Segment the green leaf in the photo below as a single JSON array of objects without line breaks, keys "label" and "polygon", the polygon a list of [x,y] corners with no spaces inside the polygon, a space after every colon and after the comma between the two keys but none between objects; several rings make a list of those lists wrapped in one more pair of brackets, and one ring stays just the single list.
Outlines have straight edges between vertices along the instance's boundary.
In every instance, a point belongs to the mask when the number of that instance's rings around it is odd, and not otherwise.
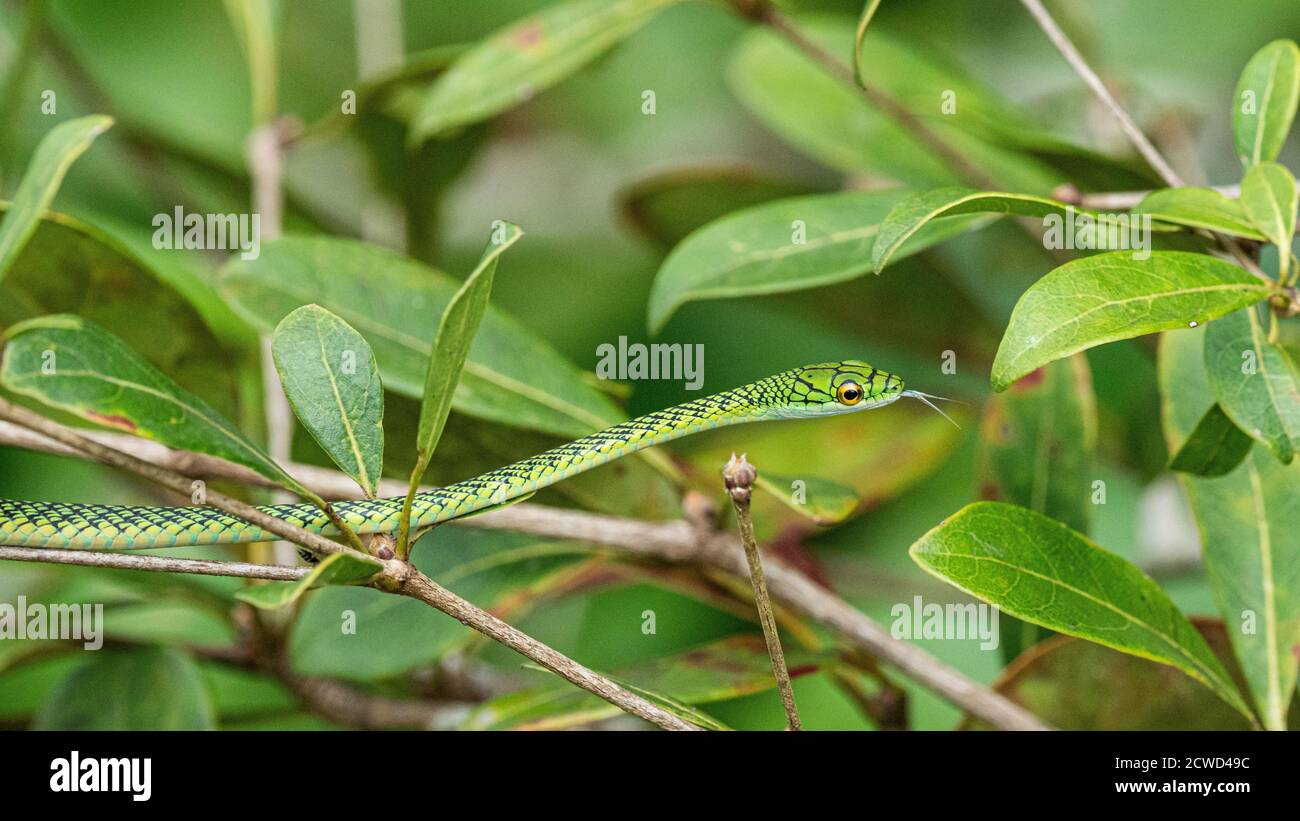
[{"label": "green leaf", "polygon": [[199,670],[189,656],[177,650],[159,647],[143,647],[129,650],[106,650],[95,653],[56,687],[39,709],[33,727],[40,730],[208,730],[215,728],[214,711]]},{"label": "green leaf", "polygon": [[1132,563],[1097,546],[1084,536],[1047,517],[1015,505],[979,501],[957,512],[911,545],[910,554],[923,569],[1021,619],[1142,657],[1174,666],[1206,686],[1248,718],[1252,715],[1228,674],[1197,631],[1156,584]]},{"label": "green leaf", "polygon": [[375,497],[383,466],[384,438],[383,427],[384,395],[373,352],[363,337],[342,319],[317,305],[301,307],[285,317],[275,329],[272,346],[274,360],[284,391],[298,418],[335,463],[357,483],[368,497]]},{"label": "green leaf", "polygon": [[1053,270],[1028,289],[1017,302],[993,364],[991,378],[994,389],[1000,391],[1039,366],[1062,357],[1104,343],[1168,329],[1192,327],[1264,299],[1272,292],[1270,286],[1236,266],[1206,255],[1186,252],[1156,252],[1143,260],[1124,250],[1074,260]]},{"label": "green leaf", "polygon": [[1300,100],[1300,48],[1291,40],[1279,39],[1268,44],[1255,53],[1244,68],[1237,85],[1233,115],[1233,136],[1236,153],[1246,168],[1276,159],[1288,135]]},{"label": "green leaf", "polygon": [[[995,690],[1060,730],[1160,730],[1250,730],[1252,725],[1203,686],[1173,668],[1119,652],[1085,640],[1062,636],[1041,645],[1014,665],[1006,669],[993,686]],[[1222,621],[1194,618],[1190,619],[1235,681],[1243,681]],[[981,721],[968,719],[962,728],[990,729]]]},{"label": "green leaf", "polygon": [[863,76],[862,57],[863,42],[868,28],[882,0],[867,0],[860,15],[855,31],[851,62],[852,64],[854,80],[861,86],[866,86]]},{"label": "green leaf", "polygon": [[789,179],[772,177],[741,167],[722,165],[668,171],[641,178],[619,192],[619,214],[641,234],[671,250],[693,232],[732,213],[780,199],[812,194],[817,190],[814,186]]},{"label": "green leaf", "polygon": [[297,600],[309,589],[334,585],[360,585],[366,582],[384,569],[382,562],[346,553],[335,553],[326,557],[312,568],[311,572],[295,582],[272,582],[244,588],[235,594],[235,598],[261,609],[271,610],[283,607]]},{"label": "green leaf", "polygon": [[14,196],[12,204],[0,225],[0,280],[2,280],[40,223],[45,211],[54,198],[69,167],[89,146],[96,137],[113,125],[112,117],[95,115],[63,122],[53,127],[38,144]]},{"label": "green leaf", "polygon": [[[1285,712],[1296,685],[1298,659],[1293,648],[1300,640],[1300,527],[1300,461],[1285,466],[1258,447],[1240,465],[1226,476],[1210,479],[1180,475],[1199,529],[1209,581],[1264,725],[1275,730],[1286,728]],[[1211,389],[1204,359],[1210,343],[1208,330],[1164,335],[1160,348],[1159,375],[1165,434],[1170,450],[1180,450],[1198,423]]]},{"label": "green leaf", "polygon": [[[316,303],[338,315],[363,334],[373,348],[386,388],[408,397],[422,398],[434,329],[432,317],[441,315],[459,288],[459,283],[441,272],[377,246],[351,240],[323,237],[285,237],[264,244],[257,260],[232,260],[221,272],[219,287],[227,300],[252,323],[268,333],[285,316],[302,305]],[[453,398],[453,409],[479,418],[568,437],[580,436],[605,427],[621,417],[619,409],[553,348],[510,317],[489,306]]]},{"label": "green leaf", "polygon": [[1252,444],[1252,438],[1241,431],[1224,412],[1221,406],[1216,403],[1205,413],[1170,461],[1169,469],[1207,477],[1221,476],[1231,472],[1242,462],[1250,451]]},{"label": "green leaf", "polygon": [[678,0],[569,0],[519,20],[492,35],[461,57],[431,86],[411,128],[410,141],[413,145],[453,128],[486,119],[520,103],[566,78],[646,24],[658,11]]},{"label": "green leaf", "polygon": [[1300,372],[1286,350],[1268,342],[1266,333],[1254,309],[1245,309],[1210,323],[1205,342],[1205,365],[1213,394],[1226,415],[1246,434],[1267,447],[1281,462],[1289,464],[1300,447]]},{"label": "green leaf", "polygon": [[417,483],[433,454],[451,408],[453,393],[461,378],[471,346],[488,307],[496,269],[500,256],[521,237],[523,232],[514,224],[503,223],[494,230],[493,236],[479,263],[448,303],[440,318],[426,372],[416,444],[418,465],[413,473],[413,484]]},{"label": "green leaf", "polygon": [[1077,355],[1045,365],[1016,383],[1010,391],[989,398],[982,421],[980,466],[977,479],[983,498],[1014,503],[1059,520],[1075,530],[1087,533],[1091,510],[1091,486],[1095,476],[1093,461],[1097,431],[1097,410],[1086,356]]},{"label": "green leaf", "polygon": [[1101,224],[1106,224],[1117,219],[1112,215],[1078,208],[1046,197],[1024,194],[997,192],[982,192],[959,186],[951,186],[915,194],[897,203],[881,224],[872,252],[872,266],[878,274],[903,244],[934,219],[965,214],[989,213],[1036,217],[1055,215],[1063,216],[1072,211],[1076,214],[1086,215]]},{"label": "green leaf", "polygon": [[1297,214],[1297,197],[1296,180],[1288,169],[1276,163],[1267,162],[1253,166],[1246,171],[1241,186],[1241,205],[1248,218],[1265,237],[1282,251],[1282,273],[1284,277],[1295,230]]},{"label": "green leaf", "polygon": [[183,253],[153,250],[146,233],[136,246],[119,239],[127,230],[108,232],[102,227],[49,210],[0,285],[0,329],[44,315],[74,312],[114,333],[184,387],[197,394],[228,415],[234,415],[240,383],[239,364],[256,362],[256,334],[223,304],[200,275],[185,265]]},{"label": "green leaf", "polygon": [[[650,332],[657,333],[677,308],[689,301],[785,292],[827,285],[856,277],[870,270],[865,258],[877,235],[879,223],[904,194],[898,191],[840,193],[785,199],[752,207],[723,217],[692,233],[669,254],[656,276],[649,300]],[[970,227],[968,219],[935,226],[906,247],[905,254],[912,254]]]},{"label": "green leaf", "polygon": [[8,329],[0,369],[0,385],[93,423],[162,443],[170,448],[206,453],[240,464],[306,497],[316,498],[207,403],[174,383],[115,336],[96,325],[71,315],[56,315],[26,321]]},{"label": "green leaf", "polygon": [[[790,144],[832,168],[851,174],[864,174],[922,188],[961,182],[957,174],[909,131],[871,105],[850,80],[828,71],[768,27],[755,26],[740,39],[728,67],[727,80],[738,98],[760,120]],[[923,116],[933,113],[947,92],[959,100],[956,114],[926,118],[926,125],[972,164],[984,170],[1008,189],[1047,193],[1059,182],[1061,174],[1028,154],[998,144],[991,132],[1014,121],[1016,130],[1024,124],[1001,101],[969,81],[967,73],[944,65],[912,43],[887,37],[878,26],[870,29],[860,53],[863,73],[869,83],[905,102],[922,101],[909,108]],[[825,17],[800,19],[801,34],[833,54],[851,55],[855,37],[854,28],[838,18]]]},{"label": "green leaf", "polygon": [[1135,208],[1136,212],[1149,214],[1155,219],[1172,224],[1221,232],[1260,241],[1266,238],[1251,223],[1239,202],[1229,199],[1214,189],[1199,187],[1180,187],[1155,190],[1146,196]]},{"label": "green leaf", "polygon": [[275,117],[277,109],[277,81],[276,31],[272,11],[272,0],[225,0],[227,14],[244,51],[250,79],[252,123],[257,126],[268,123]]},{"label": "green leaf", "polygon": [[852,488],[825,478],[814,476],[797,476],[776,474],[764,470],[759,472],[756,482],[756,486],[772,495],[792,510],[820,525],[827,526],[840,523],[850,517],[854,513],[861,501],[856,491]]}]

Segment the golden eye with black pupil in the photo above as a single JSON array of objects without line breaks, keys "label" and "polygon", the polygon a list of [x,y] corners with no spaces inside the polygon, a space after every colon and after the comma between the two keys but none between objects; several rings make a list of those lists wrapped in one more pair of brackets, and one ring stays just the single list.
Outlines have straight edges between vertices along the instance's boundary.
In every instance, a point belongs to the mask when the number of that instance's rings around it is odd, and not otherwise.
[{"label": "golden eye with black pupil", "polygon": [[856,382],[846,381],[838,387],[836,396],[838,401],[843,405],[850,406],[857,404],[863,397],[863,392],[860,386]]}]

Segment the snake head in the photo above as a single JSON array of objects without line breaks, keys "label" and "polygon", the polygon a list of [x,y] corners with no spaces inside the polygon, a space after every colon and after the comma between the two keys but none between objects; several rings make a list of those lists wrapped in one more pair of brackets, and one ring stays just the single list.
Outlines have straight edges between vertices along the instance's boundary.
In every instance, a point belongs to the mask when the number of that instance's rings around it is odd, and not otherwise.
[{"label": "snake head", "polygon": [[901,378],[859,360],[846,360],[838,362],[812,364],[789,372],[791,378],[789,403],[795,415],[824,415],[844,413],[880,407],[895,401],[903,394],[904,384]]}]

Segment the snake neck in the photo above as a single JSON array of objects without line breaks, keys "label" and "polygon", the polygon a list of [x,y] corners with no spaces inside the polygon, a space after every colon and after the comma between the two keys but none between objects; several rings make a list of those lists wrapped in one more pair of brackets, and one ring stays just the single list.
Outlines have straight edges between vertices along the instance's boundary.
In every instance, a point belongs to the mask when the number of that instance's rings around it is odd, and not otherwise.
[{"label": "snake neck", "polygon": [[691,434],[733,424],[783,417],[788,395],[787,374],[779,374],[749,385],[693,400],[626,421],[528,458],[459,483],[418,495],[415,500],[413,522],[416,527],[424,527],[509,502],[626,455]]}]

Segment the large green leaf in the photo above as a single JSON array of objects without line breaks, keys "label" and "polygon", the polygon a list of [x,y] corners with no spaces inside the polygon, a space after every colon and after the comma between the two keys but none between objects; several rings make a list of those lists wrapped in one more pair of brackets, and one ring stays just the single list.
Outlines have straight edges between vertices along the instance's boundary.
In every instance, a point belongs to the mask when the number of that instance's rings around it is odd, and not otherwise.
[{"label": "large green leaf", "polygon": [[[269,332],[284,316],[302,305],[317,303],[343,318],[364,335],[374,350],[386,388],[417,399],[422,396],[435,323],[459,288],[457,282],[444,274],[383,248],[351,240],[322,237],[286,237],[264,244],[258,260],[232,260],[222,271],[219,288],[234,307],[256,325]],[[453,408],[464,413],[516,427],[536,429],[567,437],[585,435],[622,417],[617,407],[546,343],[509,317],[489,306],[453,398]]]},{"label": "large green leaf", "polygon": [[1147,214],[1160,221],[1193,228],[1202,228],[1256,240],[1263,240],[1264,236],[1251,223],[1239,202],[1229,199],[1214,189],[1199,187],[1181,187],[1154,190],[1135,207],[1136,212]]},{"label": "large green leaf", "polygon": [[1282,463],[1290,463],[1300,446],[1300,371],[1285,349],[1271,343],[1254,308],[1249,308],[1215,320],[1210,324],[1205,341],[1205,365],[1213,395],[1228,417],[1244,432],[1267,447]]},{"label": "large green leaf", "polygon": [[1272,162],[1265,162],[1251,167],[1246,171],[1241,184],[1241,206],[1252,224],[1271,242],[1282,250],[1282,274],[1286,275],[1297,217],[1297,191],[1295,178],[1286,167]]},{"label": "large green leaf", "polygon": [[1242,72],[1237,86],[1232,119],[1234,145],[1238,156],[1246,168],[1276,159],[1288,135],[1300,100],[1300,50],[1294,41],[1281,39],[1269,43],[1254,54]]},{"label": "large green leaf", "polygon": [[383,570],[383,564],[375,560],[346,553],[335,553],[326,557],[313,567],[312,571],[295,582],[271,582],[241,589],[235,594],[236,598],[261,609],[274,610],[298,600],[308,589],[333,585],[353,585],[362,584]]},{"label": "large green leaf", "polygon": [[1024,293],[1015,306],[992,367],[992,385],[999,391],[1043,364],[1096,345],[1167,329],[1194,327],[1268,297],[1272,287],[1234,265],[1203,254],[1184,252],[1155,252],[1145,259],[1136,259],[1131,251],[1117,251],[1071,261],[1047,274]]},{"label": "large green leaf", "polygon": [[284,392],[300,421],[340,469],[353,478],[368,497],[375,497],[383,466],[384,440],[383,422],[384,404],[383,390],[373,352],[363,336],[337,316],[315,304],[299,308],[284,318],[275,329],[272,346],[273,356]]},{"label": "large green leaf", "polygon": [[982,192],[959,186],[951,186],[915,194],[898,202],[882,222],[872,253],[872,264],[876,272],[881,271],[902,245],[931,222],[939,218],[968,214],[987,213],[1037,217],[1052,215],[1064,216],[1070,212],[1095,221],[1102,226],[1116,220],[1114,216],[1076,207],[1049,198],[1027,194],[996,192]]},{"label": "large green leaf", "polygon": [[1170,469],[1207,477],[1220,476],[1230,472],[1240,464],[1250,451],[1253,443],[1251,437],[1241,431],[1216,403],[1204,414],[1170,461]]},{"label": "large green leaf", "polygon": [[996,502],[977,502],[962,509],[916,541],[909,551],[914,560],[929,572],[1023,620],[1173,666],[1206,685],[1245,716],[1252,714],[1226,671],[1200,635],[1154,581],[1128,561],[1105,550],[1065,525],[1022,507]]},{"label": "large green leaf", "polygon": [[12,204],[0,225],[0,281],[4,278],[26,243],[36,230],[46,209],[52,201],[69,167],[89,146],[96,136],[108,129],[114,123],[111,117],[96,115],[68,121],[56,125],[42,138],[14,195]]},{"label": "large green leaf", "polygon": [[491,117],[560,82],[644,25],[656,12],[678,0],[569,0],[517,21],[489,37],[461,57],[431,87],[413,123],[410,140],[416,144],[448,130]]},{"label": "large green leaf", "polygon": [[[1300,461],[1285,467],[1261,448],[1255,448],[1245,461],[1225,476],[1213,478],[1180,475],[1198,524],[1209,579],[1251,692],[1266,727],[1285,728],[1285,714],[1296,684],[1298,662],[1293,646],[1300,642],[1300,526]],[[1171,450],[1178,450],[1197,425],[1212,394],[1204,360],[1209,331],[1165,333],[1160,347],[1159,372],[1165,435]]]},{"label": "large green leaf", "polygon": [[39,709],[33,727],[42,730],[214,730],[214,710],[198,669],[188,655],[176,650],[159,647],[142,647],[129,650],[107,650],[95,653],[58,685]]},{"label": "large green leaf", "polygon": [[160,442],[172,448],[211,454],[242,465],[311,499],[315,496],[278,466],[271,458],[207,403],[174,383],[115,336],[96,325],[71,315],[58,315],[26,321],[8,329],[0,369],[0,385],[91,422]]},{"label": "large green leaf", "polygon": [[[901,191],[851,192],[793,198],[767,203],[728,215],[694,232],[672,251],[657,273],[649,301],[650,332],[657,332],[681,304],[691,301],[783,292],[826,285],[856,277],[868,271],[867,253],[876,240],[880,221],[905,194]],[[914,253],[968,228],[971,221],[951,221],[932,227],[905,248],[903,255]]]},{"label": "large green leaf", "polygon": [[502,223],[494,231],[493,236],[479,263],[448,303],[439,321],[425,378],[416,442],[417,464],[412,476],[412,487],[418,484],[440,438],[451,408],[454,390],[461,379],[469,352],[489,304],[495,274],[500,256],[522,236],[522,231],[514,224]]}]

